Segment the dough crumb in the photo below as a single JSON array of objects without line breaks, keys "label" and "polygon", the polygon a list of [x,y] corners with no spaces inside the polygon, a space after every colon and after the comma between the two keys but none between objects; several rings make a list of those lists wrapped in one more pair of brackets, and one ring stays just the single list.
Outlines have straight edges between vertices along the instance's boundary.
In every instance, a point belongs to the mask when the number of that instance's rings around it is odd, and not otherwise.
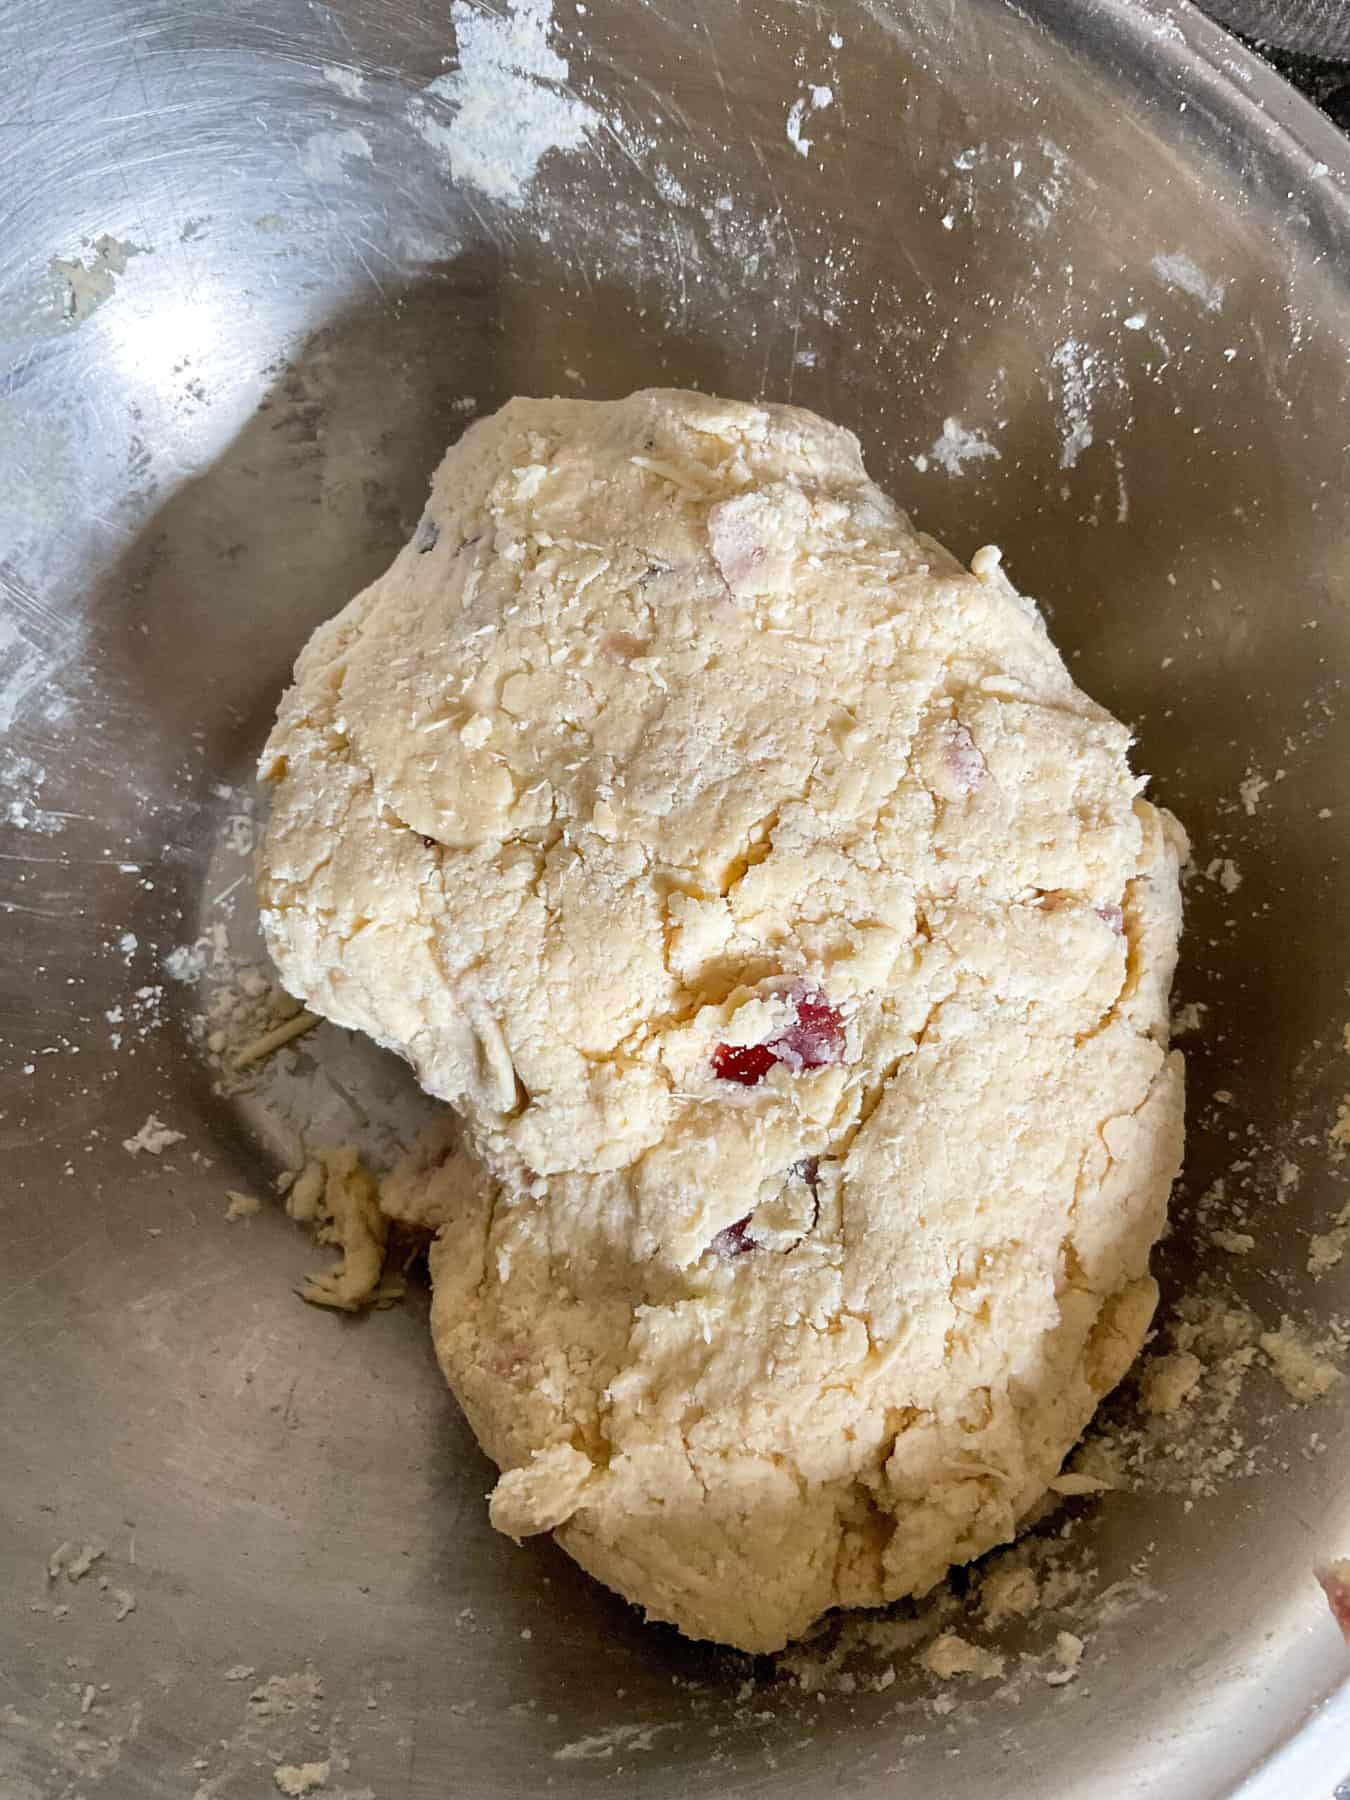
[{"label": "dough crumb", "polygon": [[233,1054],[234,1067],[240,1071],[266,1059],[278,1050],[311,1030],[321,1022],[318,1015],[302,1010],[298,1014],[248,1042]]},{"label": "dough crumb", "polygon": [[1318,1278],[1340,1263],[1350,1242],[1350,1203],[1346,1203],[1336,1216],[1333,1226],[1329,1231],[1310,1238],[1307,1270],[1314,1278]]},{"label": "dough crumb", "polygon": [[1182,1495],[1188,1511],[1197,1499],[1215,1494],[1224,1479],[1250,1477],[1262,1469],[1262,1442],[1248,1441],[1234,1423],[1249,1372],[1259,1355],[1257,1340],[1261,1327],[1256,1317],[1221,1291],[1202,1291],[1182,1296],[1172,1316],[1161,1325],[1154,1354],[1140,1371],[1137,1403],[1133,1409],[1114,1409],[1109,1423],[1095,1429],[1075,1457],[1073,1465],[1095,1473],[1098,1457],[1105,1457],[1119,1484],[1139,1492]]},{"label": "dough crumb", "polygon": [[1232,894],[1241,886],[1242,878],[1232,859],[1222,859],[1216,858],[1206,867],[1205,874],[1207,879],[1217,882],[1226,894]]},{"label": "dough crumb", "polygon": [[978,1680],[998,1679],[1004,1672],[1004,1658],[998,1653],[972,1643],[955,1632],[947,1631],[936,1638],[918,1659],[933,1674],[943,1681],[968,1676]]},{"label": "dough crumb", "polygon": [[1078,1473],[1092,1478],[1105,1490],[1120,1489],[1129,1486],[1117,1449],[1102,1438],[1093,1438],[1082,1443],[1073,1455],[1072,1468]]},{"label": "dough crumb", "polygon": [[280,1792],[294,1800],[326,1785],[331,1772],[331,1759],[299,1764],[282,1764],[274,1770],[274,1782]]},{"label": "dough crumb", "polygon": [[261,1202],[256,1196],[235,1190],[226,1190],[227,1207],[224,1216],[227,1223],[258,1215],[261,1209]]},{"label": "dough crumb", "polygon": [[1198,1357],[1189,1352],[1182,1351],[1157,1357],[1146,1368],[1140,1384],[1141,1404],[1145,1413],[1170,1414],[1176,1412],[1196,1387],[1201,1377],[1203,1366]]},{"label": "dough crumb", "polygon": [[1255,770],[1250,770],[1239,786],[1239,796],[1245,813],[1250,817],[1256,814],[1262,796],[1271,784]]},{"label": "dough crumb", "polygon": [[1055,1651],[1056,1667],[1047,1673],[1045,1678],[1048,1685],[1061,1686],[1071,1682],[1078,1674],[1085,1648],[1084,1641],[1074,1633],[1067,1631],[1059,1631],[1056,1638]]},{"label": "dough crumb", "polygon": [[[310,1277],[299,1291],[302,1298],[315,1305],[353,1312],[372,1306],[390,1304],[404,1293],[401,1281],[382,1282],[389,1223],[379,1206],[377,1182],[361,1161],[357,1146],[348,1145],[322,1152],[323,1185],[320,1198],[313,1199],[313,1182],[308,1168],[291,1189],[291,1201],[314,1209],[307,1216],[317,1222],[317,1241],[340,1249],[341,1261],[328,1272]],[[292,1217],[306,1216],[292,1210]]]},{"label": "dough crumb", "polygon": [[1040,1589],[1036,1576],[1030,1567],[1023,1565],[999,1567],[984,1578],[981,1588],[981,1606],[985,1619],[992,1625],[1010,1617],[1024,1617],[1030,1615],[1040,1603]]},{"label": "dough crumb", "polygon": [[185,1134],[167,1126],[151,1112],[134,1136],[123,1141],[122,1147],[134,1157],[143,1152],[157,1157],[166,1149],[184,1140]]},{"label": "dough crumb", "polygon": [[270,1676],[249,1695],[248,1704],[253,1715],[258,1718],[280,1718],[317,1703],[323,1698],[322,1682],[312,1667],[286,1675]]},{"label": "dough crumb", "polygon": [[47,1577],[49,1582],[56,1581],[63,1571],[70,1582],[75,1583],[83,1579],[106,1553],[104,1546],[86,1542],[79,1549],[71,1541],[64,1541],[52,1552],[47,1565]]},{"label": "dough crumb", "polygon": [[192,1018],[192,1035],[214,1073],[212,1092],[226,1099],[255,1090],[271,1057],[289,1047],[317,1021],[275,978],[252,966],[237,963],[224,940],[212,948],[211,965],[214,985],[205,1001],[204,1010]]},{"label": "dough crumb", "polygon": [[1299,1337],[1290,1320],[1284,1319],[1278,1332],[1263,1332],[1258,1343],[1268,1358],[1277,1377],[1292,1399],[1301,1403],[1321,1398],[1342,1377],[1339,1370],[1315,1349]]},{"label": "dough crumb", "polygon": [[286,1172],[278,1182],[278,1188],[285,1196],[286,1211],[292,1219],[304,1224],[312,1224],[318,1221],[323,1203],[327,1176],[322,1160],[316,1159],[306,1163],[301,1170]]},{"label": "dough crumb", "polygon": [[1106,1480],[1078,1471],[1064,1470],[1048,1483],[1050,1491],[1066,1497],[1087,1496],[1109,1490],[1113,1484]]},{"label": "dough crumb", "polygon": [[1218,1248],[1231,1255],[1240,1256],[1248,1254],[1255,1246],[1255,1240],[1252,1234],[1224,1229],[1219,1229],[1210,1233],[1210,1241]]},{"label": "dough crumb", "polygon": [[1333,1269],[1345,1253],[1346,1242],[1350,1239],[1350,1234],[1345,1231],[1323,1231],[1320,1236],[1309,1239],[1309,1275],[1327,1274],[1328,1269]]}]

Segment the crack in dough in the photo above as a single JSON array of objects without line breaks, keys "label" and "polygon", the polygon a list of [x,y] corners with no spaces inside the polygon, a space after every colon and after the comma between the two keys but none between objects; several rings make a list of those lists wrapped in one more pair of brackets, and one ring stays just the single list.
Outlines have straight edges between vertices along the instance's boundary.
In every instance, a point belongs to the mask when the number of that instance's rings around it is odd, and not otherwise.
[{"label": "crack in dough", "polygon": [[[1182,1065],[1166,1041],[1185,837],[1127,766],[1128,730],[1077,690],[1030,603],[984,552],[969,573],[868,481],[854,438],[803,411],[652,389],[615,403],[517,400],[469,430],[444,460],[414,544],[305,647],[262,762],[274,801],[258,872],[264,927],[287,986],[311,1008],[400,1052],[461,1122],[385,1183],[396,1215],[435,1229],[433,1332],[442,1367],[501,1476],[491,1517],[512,1536],[551,1530],[584,1568],[690,1634],[771,1651],[830,1608],[916,1595],[1013,1533],[1042,1499],[1095,1407],[1137,1354],[1157,1295],[1147,1269],[1181,1151]],[[809,1058],[794,1052],[796,993],[831,1022]]]}]

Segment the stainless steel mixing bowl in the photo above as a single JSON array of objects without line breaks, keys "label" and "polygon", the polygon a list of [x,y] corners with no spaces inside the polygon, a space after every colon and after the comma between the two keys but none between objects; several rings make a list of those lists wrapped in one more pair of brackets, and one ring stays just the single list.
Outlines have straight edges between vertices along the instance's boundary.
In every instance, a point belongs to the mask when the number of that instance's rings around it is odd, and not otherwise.
[{"label": "stainless steel mixing bowl", "polygon": [[[958,552],[998,540],[1091,692],[1138,725],[1138,756],[1198,843],[1180,995],[1209,1007],[1191,1053],[1191,1153],[1162,1270],[1170,1301],[1215,1262],[1263,1320],[1315,1321],[1346,1305],[1348,1262],[1313,1282],[1307,1247],[1347,1195],[1325,1137],[1345,1088],[1350,546],[1344,488],[1350,399],[1350,158],[1331,128],[1211,24],[1162,0],[833,0],[832,4],[516,0],[514,14],[409,0],[11,0],[1,15],[0,721],[5,840],[0,1249],[0,1794],[235,1800],[326,1777],[325,1796],[762,1795],[1325,1795],[1350,1771],[1348,1665],[1310,1567],[1350,1549],[1347,1384],[1264,1425],[1259,1471],[1193,1501],[1145,1490],[1075,1504],[1104,1584],[1143,1562],[1158,1598],[1091,1633],[1077,1680],[934,1711],[934,1683],[899,1660],[893,1686],[829,1679],[816,1696],[776,1672],[648,1628],[545,1543],[517,1550],[486,1525],[487,1469],[432,1365],[420,1301],[353,1323],[305,1308],[291,1290],[317,1252],[277,1210],[227,1224],[225,1190],[261,1192],[298,1140],[356,1130],[380,1154],[420,1113],[402,1068],[324,1026],[254,1094],[220,1095],[192,1026],[223,957],[256,955],[249,891],[250,768],[292,657],[310,629],[383,565],[416,519],[432,463],[468,417],[517,392],[610,395],[653,381],[799,401],[855,428],[875,474]],[[1216,1178],[1248,1183],[1253,1251],[1228,1259],[1196,1227],[1196,1201]],[[105,1548],[82,1582],[45,1570],[61,1543]],[[124,1149],[150,1113],[184,1136],[157,1156]]]}]

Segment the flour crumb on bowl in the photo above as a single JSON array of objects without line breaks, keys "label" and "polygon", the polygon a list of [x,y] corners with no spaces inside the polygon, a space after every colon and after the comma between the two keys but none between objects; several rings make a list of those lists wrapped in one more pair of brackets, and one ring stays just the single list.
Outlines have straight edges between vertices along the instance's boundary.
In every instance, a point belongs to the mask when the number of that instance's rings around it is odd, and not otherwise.
[{"label": "flour crumb on bowl", "polygon": [[185,1134],[164,1124],[154,1113],[150,1113],[136,1133],[131,1138],[123,1140],[122,1148],[134,1157],[144,1153],[157,1157],[174,1145],[184,1141]]}]

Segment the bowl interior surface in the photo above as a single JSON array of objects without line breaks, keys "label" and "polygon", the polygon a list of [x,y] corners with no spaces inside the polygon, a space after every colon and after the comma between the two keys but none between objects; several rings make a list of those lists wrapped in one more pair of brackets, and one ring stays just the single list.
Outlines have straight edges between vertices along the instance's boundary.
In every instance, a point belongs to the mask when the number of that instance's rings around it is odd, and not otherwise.
[{"label": "bowl interior surface", "polygon": [[[1348,1260],[1315,1279],[1308,1247],[1348,1198],[1332,1128],[1347,1088],[1350,573],[1345,484],[1350,245],[1344,146],[1272,77],[1188,10],[1060,0],[717,5],[519,0],[490,12],[396,1],[17,0],[0,21],[7,229],[0,241],[0,777],[4,787],[0,1280],[0,1779],[5,1794],[234,1798],[270,1791],[272,1765],[329,1761],[328,1795],[975,1795],[1154,1796],[1308,1791],[1350,1771],[1340,1643],[1310,1571],[1350,1548],[1350,1383],[1295,1409],[1264,1369],[1244,1389],[1234,1473],[1195,1496],[1155,1483],[1070,1504],[1041,1530],[1068,1528],[1100,1591],[1132,1580],[1138,1604],[1026,1625],[1011,1658],[1076,1620],[1088,1649],[1075,1681],[944,1689],[900,1656],[827,1636],[806,1679],[650,1628],[544,1542],[518,1548],[491,1533],[483,1500],[493,1477],[433,1366],[421,1297],[357,1322],[306,1309],[292,1291],[318,1253],[276,1207],[227,1223],[226,1190],[262,1193],[302,1146],[353,1135],[384,1162],[429,1113],[401,1064],[325,1025],[246,1093],[219,1093],[195,1022],[229,972],[261,961],[249,868],[259,814],[252,767],[294,656],[312,628],[383,568],[415,524],[435,461],[468,421],[518,392],[606,397],[655,383],[805,404],[857,431],[873,475],[958,555],[997,541],[1087,690],[1137,729],[1137,760],[1196,843],[1178,1001],[1189,1007],[1190,1150],[1160,1268],[1167,1308],[1201,1281],[1344,1352]],[[1233,1257],[1207,1235],[1220,1180],[1254,1245]],[[63,1542],[105,1548],[83,1581],[45,1572]],[[124,1148],[150,1113],[184,1136],[157,1156]]]}]

